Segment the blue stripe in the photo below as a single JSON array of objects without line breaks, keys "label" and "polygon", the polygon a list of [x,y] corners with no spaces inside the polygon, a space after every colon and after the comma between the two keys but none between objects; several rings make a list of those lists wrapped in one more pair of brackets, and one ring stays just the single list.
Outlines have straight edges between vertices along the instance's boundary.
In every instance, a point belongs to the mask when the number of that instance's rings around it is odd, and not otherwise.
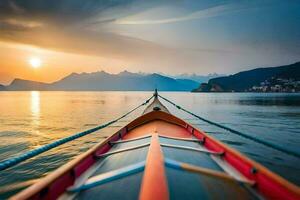
[{"label": "blue stripe", "polygon": [[[76,188],[74,188],[68,189],[68,192],[80,192],[80,191],[89,189],[106,183],[123,178],[128,176],[134,174],[138,173],[144,170],[145,166],[145,161],[135,164],[131,165],[127,167],[126,167],[99,175],[99,179],[96,178],[96,180],[85,184]],[[87,183],[89,181],[88,179]]]},{"label": "blue stripe", "polygon": [[184,170],[184,168],[182,168],[181,164],[178,162],[174,160],[166,158],[165,161],[165,166],[171,168],[179,170]]}]

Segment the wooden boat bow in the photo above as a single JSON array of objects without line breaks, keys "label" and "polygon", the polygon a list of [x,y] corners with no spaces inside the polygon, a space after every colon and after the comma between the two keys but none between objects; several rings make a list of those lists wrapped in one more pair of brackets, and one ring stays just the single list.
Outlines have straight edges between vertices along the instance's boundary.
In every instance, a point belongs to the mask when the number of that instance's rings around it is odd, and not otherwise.
[{"label": "wooden boat bow", "polygon": [[168,109],[160,102],[158,98],[158,95],[157,88],[154,93],[154,99],[150,105],[148,106],[147,107],[144,111],[143,114],[149,113],[153,111],[162,111],[168,113],[170,113]]},{"label": "wooden boat bow", "polygon": [[179,118],[171,114],[165,106],[160,102],[156,90],[153,102],[144,110],[143,115],[137,118],[108,138],[91,149],[47,176],[40,181],[16,195],[12,199],[120,199],[139,199],[143,200],[154,199],[160,200],[167,199],[289,199],[300,199],[300,191],[299,187],[289,182],[242,154],[224,144]]}]

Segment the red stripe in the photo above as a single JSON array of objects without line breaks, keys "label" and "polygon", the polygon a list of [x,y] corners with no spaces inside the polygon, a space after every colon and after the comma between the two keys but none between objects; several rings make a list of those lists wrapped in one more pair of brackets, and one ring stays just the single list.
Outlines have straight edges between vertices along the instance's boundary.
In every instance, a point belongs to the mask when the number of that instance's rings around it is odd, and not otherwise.
[{"label": "red stripe", "polygon": [[164,161],[162,151],[160,146],[158,137],[157,133],[156,133],[152,135],[151,142],[148,153],[147,158],[145,170],[142,183],[141,188],[139,199],[142,200],[165,200],[169,199],[169,196],[167,182],[165,175]]}]

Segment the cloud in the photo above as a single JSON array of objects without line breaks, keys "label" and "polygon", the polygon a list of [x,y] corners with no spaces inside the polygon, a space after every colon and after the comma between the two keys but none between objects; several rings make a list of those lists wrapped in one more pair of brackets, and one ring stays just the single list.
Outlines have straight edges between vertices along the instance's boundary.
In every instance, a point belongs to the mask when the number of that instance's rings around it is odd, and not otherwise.
[{"label": "cloud", "polygon": [[14,2],[13,0],[12,0],[8,2],[8,5],[14,13],[16,13],[21,14],[25,12],[25,10]]},{"label": "cloud", "polygon": [[[55,4],[51,1],[43,1],[43,4],[39,1],[14,1],[11,3],[4,0],[2,7],[0,1],[0,41],[19,43],[32,45],[48,49],[65,52],[94,55],[102,57],[122,59],[136,59],[140,60],[145,59],[154,59],[158,56],[167,56],[173,53],[174,50],[159,44],[141,39],[122,35],[117,32],[110,32],[105,25],[110,24],[115,20],[107,18],[113,16],[124,16],[153,6],[158,3],[147,3],[142,0],[140,4],[133,0],[122,1],[118,2],[114,1],[86,1],[82,0],[74,1],[63,0]],[[94,20],[99,18],[99,22]],[[99,27],[94,29],[93,26]]]},{"label": "cloud", "polygon": [[[207,66],[211,71],[213,66],[223,68],[227,66],[248,65],[253,64],[254,60],[260,61],[266,59],[265,52],[273,52],[271,48],[260,53],[253,41],[258,41],[265,49],[271,45],[266,45],[265,38],[270,38],[278,44],[278,38],[284,40],[290,40],[292,34],[287,34],[276,38],[276,32],[288,33],[287,30],[291,27],[291,33],[299,33],[298,29],[293,20],[285,20],[284,26],[272,26],[278,23],[272,19],[278,15],[278,10],[286,8],[280,6],[272,13],[269,8],[255,13],[262,14],[252,16],[241,11],[261,7],[260,0],[252,0],[256,3],[249,3],[249,1],[224,1],[228,2],[237,2],[225,4],[222,0],[218,1],[204,0],[198,1],[187,0],[183,1],[177,0],[124,0],[120,1],[102,0],[61,0],[53,2],[53,0],[32,0],[28,1],[20,0],[0,0],[0,41],[28,44],[60,52],[94,55],[108,60],[112,58],[126,61],[130,60],[138,66],[146,66],[144,70],[166,69],[172,71],[191,70],[202,70],[200,66]],[[208,24],[203,20],[199,22],[203,26],[197,26],[186,23],[176,23],[227,15],[241,12],[245,18],[235,18],[232,24],[220,17]],[[244,46],[251,47],[254,56],[247,54],[243,55]],[[299,37],[294,37],[293,44],[286,45],[288,51],[297,44]],[[143,24],[148,25],[162,24],[162,26],[138,26]],[[297,19],[297,15],[289,11],[291,17]],[[173,24],[168,27],[164,24]],[[285,43],[280,45],[281,49]],[[285,12],[280,12],[286,16]],[[270,15],[268,20],[266,15]],[[266,37],[262,37],[263,32]]]},{"label": "cloud", "polygon": [[136,16],[130,16],[126,18],[116,20],[113,22],[117,24],[128,25],[141,25],[160,24],[164,24],[180,22],[191,20],[201,19],[219,16],[224,15],[228,13],[237,12],[241,11],[245,9],[249,9],[248,5],[240,4],[222,4],[224,5],[219,5],[204,9],[193,12],[183,16],[170,18],[151,20],[130,20],[130,18],[134,18]]},{"label": "cloud", "polygon": [[0,31],[0,37],[2,41],[26,44],[37,46],[43,48],[64,52],[99,56],[108,58],[129,59],[141,59],[147,57],[152,59],[160,55],[164,55],[173,50],[158,44],[140,39],[135,38],[112,33],[110,33],[85,29],[80,30],[72,28],[62,29],[60,27],[44,26],[32,28],[18,25],[6,24],[2,24],[6,31]]},{"label": "cloud", "polygon": [[41,27],[44,25],[41,22],[26,20],[10,18],[6,19],[0,20],[0,23],[4,25],[4,24],[8,24],[6,25],[11,26],[23,28],[34,28]]}]

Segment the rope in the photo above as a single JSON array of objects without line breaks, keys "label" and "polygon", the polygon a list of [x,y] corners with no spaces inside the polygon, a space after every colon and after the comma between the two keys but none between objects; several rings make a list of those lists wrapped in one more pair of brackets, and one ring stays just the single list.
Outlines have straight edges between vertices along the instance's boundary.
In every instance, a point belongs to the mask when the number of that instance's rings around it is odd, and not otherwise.
[{"label": "rope", "polygon": [[193,113],[180,106],[168,99],[159,95],[158,96],[162,99],[176,107],[176,108],[185,112],[201,120],[217,127],[221,128],[230,132],[238,135],[256,142],[262,144],[266,146],[277,150],[293,156],[300,158],[300,153],[289,150],[277,145],[252,136],[241,132],[228,127],[215,122],[211,121]]},{"label": "rope", "polygon": [[35,149],[24,153],[24,154],[5,160],[1,162],[0,163],[0,171],[1,171],[14,166],[20,163],[36,156],[42,153],[59,146],[68,142],[72,141],[76,139],[92,133],[107,127],[111,125],[124,118],[136,110],[145,105],[155,96],[152,96],[143,103],[133,109],[122,116],[116,119],[88,130],[78,133],[75,134],[65,138],[60,139],[54,142]]}]

